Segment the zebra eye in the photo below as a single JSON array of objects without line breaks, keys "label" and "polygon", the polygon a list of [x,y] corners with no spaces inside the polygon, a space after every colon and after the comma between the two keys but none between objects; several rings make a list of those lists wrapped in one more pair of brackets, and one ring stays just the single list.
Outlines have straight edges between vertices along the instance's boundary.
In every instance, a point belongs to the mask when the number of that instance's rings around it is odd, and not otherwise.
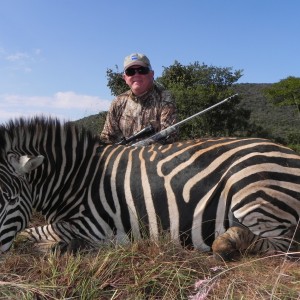
[{"label": "zebra eye", "polygon": [[12,195],[6,192],[3,192],[2,190],[2,195],[6,202],[8,202],[9,205],[13,205],[18,201],[19,197],[18,195]]},{"label": "zebra eye", "polygon": [[17,201],[18,202],[19,197],[17,196],[9,196],[7,199],[10,205],[14,205]]}]

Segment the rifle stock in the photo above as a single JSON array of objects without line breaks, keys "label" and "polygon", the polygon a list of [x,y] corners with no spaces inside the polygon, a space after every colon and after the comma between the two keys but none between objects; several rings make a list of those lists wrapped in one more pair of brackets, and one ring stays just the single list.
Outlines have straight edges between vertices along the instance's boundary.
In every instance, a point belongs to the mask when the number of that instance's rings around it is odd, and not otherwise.
[{"label": "rifle stock", "polygon": [[167,138],[170,134],[174,133],[178,128],[178,127],[194,118],[211,110],[220,105],[237,96],[239,95],[235,94],[231,96],[207,108],[183,120],[178,122],[175,124],[170,126],[151,136],[150,137],[132,144],[132,146],[146,146],[162,140]]}]

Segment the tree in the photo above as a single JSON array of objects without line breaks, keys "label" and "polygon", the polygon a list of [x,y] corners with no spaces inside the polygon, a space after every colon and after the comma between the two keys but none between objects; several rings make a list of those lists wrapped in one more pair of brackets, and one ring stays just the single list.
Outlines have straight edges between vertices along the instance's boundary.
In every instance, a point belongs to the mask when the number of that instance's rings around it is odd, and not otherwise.
[{"label": "tree", "polygon": [[279,106],[295,106],[297,112],[300,119],[300,78],[290,76],[285,79],[283,79],[277,83],[274,83],[271,87],[264,90],[264,93],[268,100],[272,102],[274,105]]},{"label": "tree", "polygon": [[[176,61],[169,67],[165,67],[161,77],[157,78],[157,81],[168,89],[174,94],[179,114],[179,119],[183,119],[200,111],[224,99],[233,94],[231,87],[242,75],[242,70],[238,70],[233,72],[231,68],[221,68],[213,66],[209,66],[198,62],[185,66]],[[250,116],[250,112],[244,109],[239,106],[240,98],[236,98],[201,116],[194,119],[185,125],[180,130],[181,138],[191,138],[207,136],[236,135],[243,134],[247,129]]]},{"label": "tree", "polygon": [[[264,90],[265,95],[270,102],[277,106],[291,106],[295,107],[296,115],[297,113],[300,120],[300,78],[290,76],[285,79],[283,79],[277,83],[274,83],[271,87]],[[300,134],[297,130],[297,132],[292,132],[287,135],[288,143],[292,145],[289,146],[300,144]]]},{"label": "tree", "polygon": [[108,78],[108,82],[107,86],[110,88],[112,96],[116,96],[128,90],[128,87],[125,82],[123,78],[123,74],[122,72],[118,72],[118,66],[116,66],[117,72],[115,72],[111,69],[107,69],[106,76]]}]

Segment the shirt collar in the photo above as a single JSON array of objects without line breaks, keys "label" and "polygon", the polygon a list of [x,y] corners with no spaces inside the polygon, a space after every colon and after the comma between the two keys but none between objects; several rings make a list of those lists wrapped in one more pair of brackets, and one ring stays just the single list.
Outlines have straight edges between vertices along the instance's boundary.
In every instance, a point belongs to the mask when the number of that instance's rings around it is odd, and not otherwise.
[{"label": "shirt collar", "polygon": [[149,95],[153,92],[155,87],[154,86],[153,84],[152,87],[144,93],[142,95],[136,96],[132,91],[131,89],[130,91],[130,95],[129,93],[130,98],[137,102],[143,102],[148,96]]}]

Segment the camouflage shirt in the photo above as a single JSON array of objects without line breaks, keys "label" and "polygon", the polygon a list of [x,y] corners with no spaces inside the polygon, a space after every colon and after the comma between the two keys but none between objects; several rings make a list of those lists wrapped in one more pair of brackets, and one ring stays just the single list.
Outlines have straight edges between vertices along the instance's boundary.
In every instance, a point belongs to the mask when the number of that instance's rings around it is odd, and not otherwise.
[{"label": "camouflage shirt", "polygon": [[[123,137],[127,138],[138,132],[142,129],[150,125],[150,121],[156,121],[157,127],[155,128],[156,132],[166,128],[176,123],[177,121],[176,106],[174,101],[170,92],[161,88],[158,85],[154,84],[151,90],[140,96],[135,96],[130,90],[118,96],[114,99],[108,112],[106,120],[100,137],[104,142],[111,143],[119,142]],[[176,139],[175,135],[173,135],[172,140]]]}]

